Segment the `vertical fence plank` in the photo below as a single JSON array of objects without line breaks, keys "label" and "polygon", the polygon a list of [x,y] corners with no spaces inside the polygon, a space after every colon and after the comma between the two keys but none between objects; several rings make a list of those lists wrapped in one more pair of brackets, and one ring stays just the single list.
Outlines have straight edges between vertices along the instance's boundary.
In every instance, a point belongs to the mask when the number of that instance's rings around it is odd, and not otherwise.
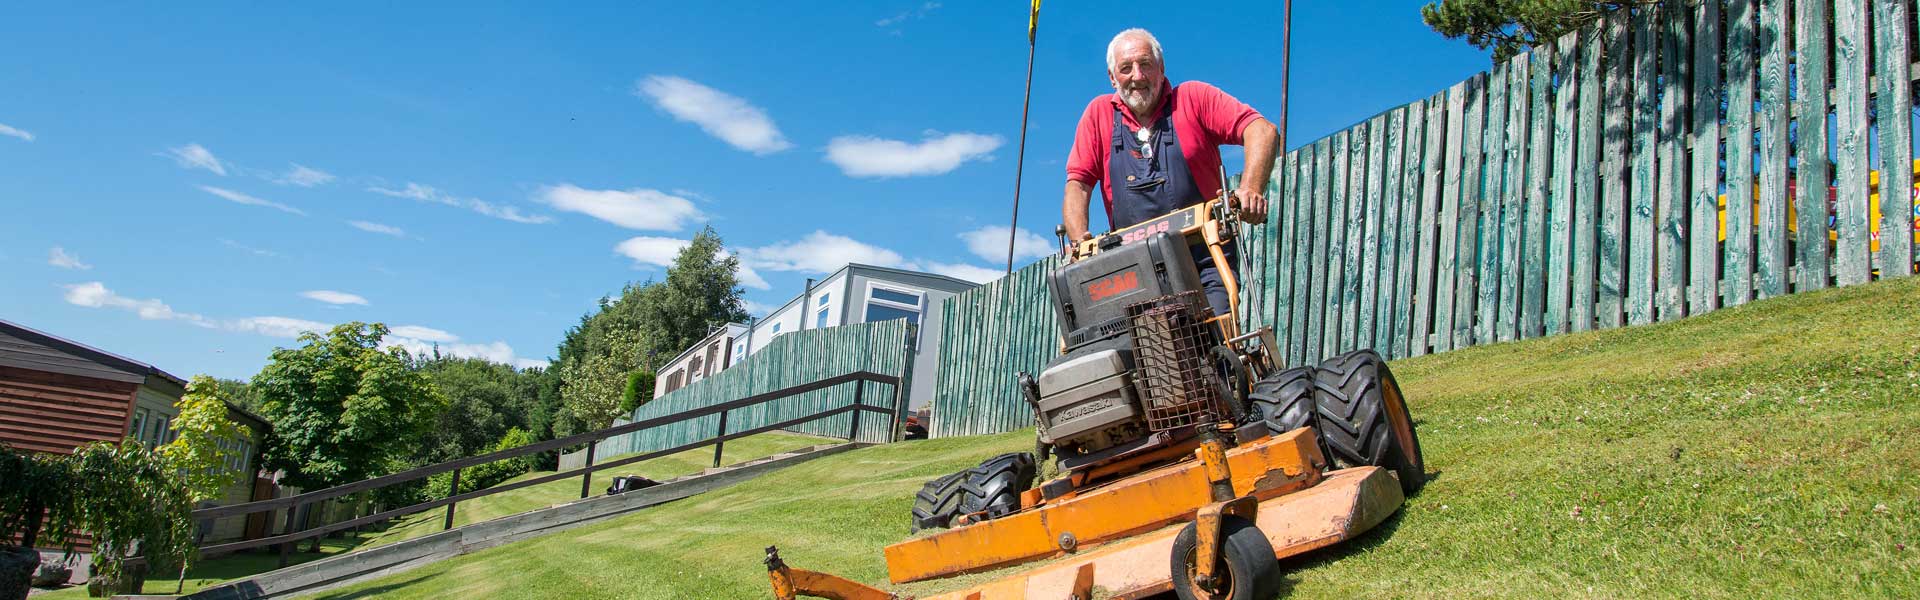
[{"label": "vertical fence plank", "polygon": [[1394,352],[1394,328],[1400,317],[1400,304],[1396,304],[1400,287],[1400,203],[1405,175],[1405,153],[1407,149],[1407,108],[1401,106],[1386,114],[1386,161],[1380,165],[1380,246],[1374,251],[1380,253],[1380,284],[1379,297],[1375,302],[1375,329],[1371,346],[1386,359],[1398,358]]},{"label": "vertical fence plank", "polygon": [[1879,274],[1881,278],[1906,277],[1913,272],[1913,199],[1912,102],[1909,28],[1912,24],[1912,1],[1874,2],[1876,65],[1878,86],[1876,90],[1880,156],[1879,203]]},{"label": "vertical fence plank", "polygon": [[1303,355],[1306,364],[1315,364],[1326,356],[1325,333],[1327,329],[1326,317],[1328,292],[1334,272],[1330,267],[1329,250],[1337,253],[1338,248],[1332,244],[1330,226],[1338,221],[1330,218],[1331,210],[1330,191],[1334,186],[1332,181],[1334,148],[1331,137],[1320,140],[1315,147],[1315,178],[1313,191],[1314,237],[1310,267],[1314,281],[1310,296],[1309,317],[1309,337],[1307,341],[1307,352]]},{"label": "vertical fence plank", "polygon": [[1723,302],[1731,307],[1751,300],[1753,293],[1754,200],[1756,191],[1753,175],[1753,106],[1755,90],[1754,27],[1753,0],[1728,0],[1726,8],[1726,52],[1724,65],[1726,85],[1725,181],[1720,221],[1723,250],[1722,258]]},{"label": "vertical fence plank", "polygon": [[1600,76],[1603,49],[1600,26],[1590,26],[1580,34],[1585,46],[1581,51],[1579,71],[1576,77],[1578,92],[1574,202],[1571,297],[1568,315],[1570,332],[1591,330],[1594,321],[1596,221],[1599,189],[1596,181],[1600,164],[1600,94],[1602,87]]},{"label": "vertical fence plank", "polygon": [[1788,288],[1787,209],[1791,200],[1787,195],[1789,160],[1789,79],[1787,75],[1788,47],[1788,0],[1760,0],[1756,42],[1760,58],[1758,95],[1759,99],[1759,185],[1756,220],[1756,269],[1757,297],[1764,299],[1785,294]]},{"label": "vertical fence plank", "polygon": [[1462,142],[1464,117],[1473,78],[1453,86],[1449,91],[1443,193],[1437,224],[1439,231],[1438,263],[1436,269],[1433,340],[1432,346],[1434,353],[1453,349],[1455,287],[1458,225],[1461,199],[1463,155]]},{"label": "vertical fence plank", "polygon": [[1289,366],[1303,366],[1311,363],[1309,358],[1311,333],[1309,312],[1314,304],[1312,295],[1318,275],[1312,259],[1319,230],[1314,227],[1317,208],[1313,201],[1318,177],[1316,168],[1319,144],[1310,144],[1299,148],[1300,159],[1296,174],[1299,182],[1293,191],[1294,201],[1297,211],[1293,218],[1296,224],[1295,235],[1296,252],[1293,259],[1297,282],[1293,295],[1291,320],[1297,325],[1291,335],[1289,359]]},{"label": "vertical fence plank", "polygon": [[1688,182],[1689,166],[1686,147],[1691,113],[1688,95],[1691,83],[1691,11],[1682,5],[1666,4],[1659,9],[1664,23],[1661,50],[1660,80],[1663,84],[1661,111],[1659,166],[1661,176],[1657,217],[1659,241],[1657,260],[1658,280],[1658,320],[1665,321],[1685,316],[1686,283],[1688,279],[1686,233],[1689,192]]},{"label": "vertical fence plank", "polygon": [[1722,173],[1720,159],[1721,144],[1719,119],[1722,97],[1720,72],[1722,23],[1719,1],[1700,2],[1695,9],[1692,82],[1692,179],[1689,226],[1686,230],[1690,248],[1687,305],[1689,314],[1701,314],[1716,309],[1718,298],[1717,193]]},{"label": "vertical fence plank", "polygon": [[1796,292],[1827,288],[1830,276],[1830,260],[1828,236],[1828,190],[1832,165],[1827,151],[1830,137],[1828,80],[1831,74],[1831,52],[1829,0],[1795,0],[1795,91],[1794,114],[1796,138],[1794,199],[1796,212],[1795,256]]},{"label": "vertical fence plank", "polygon": [[1363,277],[1361,250],[1364,246],[1364,228],[1362,223],[1365,207],[1370,201],[1366,198],[1367,162],[1369,142],[1367,122],[1363,122],[1348,130],[1351,134],[1347,165],[1347,188],[1344,225],[1346,229],[1343,241],[1343,284],[1340,295],[1341,328],[1336,354],[1353,349],[1357,338],[1359,312],[1359,300]]},{"label": "vertical fence plank", "polygon": [[1531,54],[1519,54],[1508,62],[1508,114],[1505,125],[1504,187],[1501,202],[1502,208],[1501,277],[1498,302],[1500,308],[1496,321],[1496,338],[1500,341],[1511,341],[1518,338],[1520,295],[1524,285],[1522,273],[1526,196],[1531,185],[1527,178],[1529,150],[1534,146],[1529,140],[1531,125]]},{"label": "vertical fence plank", "polygon": [[1386,125],[1387,121],[1385,113],[1372,118],[1368,124],[1368,138],[1365,200],[1361,216],[1364,221],[1364,241],[1359,249],[1362,263],[1356,338],[1351,348],[1372,348],[1376,330],[1378,301],[1380,286],[1379,269],[1383,257],[1379,249],[1385,209],[1385,201],[1382,187],[1385,181],[1384,157],[1387,138]]},{"label": "vertical fence plank", "polygon": [[1555,148],[1549,143],[1554,115],[1550,101],[1553,68],[1556,60],[1551,47],[1542,45],[1533,52],[1530,88],[1530,142],[1527,180],[1528,192],[1524,207],[1522,280],[1519,337],[1525,339],[1539,336],[1543,333],[1547,286],[1545,278],[1547,257],[1549,188],[1549,162]]},{"label": "vertical fence plank", "polygon": [[1438,311],[1437,289],[1450,285],[1435,281],[1439,276],[1439,225],[1445,199],[1445,170],[1448,139],[1457,140],[1457,125],[1448,125],[1459,121],[1448,119],[1454,99],[1464,92],[1464,81],[1428,101],[1422,177],[1421,208],[1419,212],[1418,286],[1415,301],[1415,327],[1410,331],[1411,356],[1425,355],[1433,349],[1429,334]]},{"label": "vertical fence plank", "polygon": [[1601,153],[1601,199],[1597,218],[1595,304],[1594,325],[1599,328],[1614,328],[1624,324],[1626,280],[1628,181],[1627,167],[1630,162],[1629,112],[1635,87],[1632,83],[1632,54],[1629,10],[1622,10],[1609,15],[1604,24],[1604,57],[1601,77],[1604,81]]},{"label": "vertical fence plank", "polygon": [[1632,74],[1634,91],[1631,143],[1628,252],[1626,322],[1636,325],[1652,322],[1655,314],[1656,278],[1656,209],[1661,188],[1660,170],[1655,160],[1657,152],[1664,147],[1658,135],[1664,115],[1658,94],[1659,84],[1658,56],[1663,46],[1659,26],[1660,10],[1643,7],[1632,17],[1634,70]]},{"label": "vertical fence plank", "polygon": [[1294,356],[1291,343],[1293,332],[1297,329],[1292,314],[1295,269],[1293,259],[1296,247],[1296,234],[1298,206],[1294,192],[1299,187],[1298,170],[1300,150],[1287,152],[1276,165],[1278,172],[1273,180],[1282,183],[1270,197],[1269,221],[1278,237],[1273,261],[1276,277],[1272,317],[1279,362],[1283,365]]},{"label": "vertical fence plank", "polygon": [[1833,53],[1835,121],[1835,139],[1836,189],[1835,215],[1838,238],[1835,247],[1835,282],[1842,286],[1867,282],[1870,278],[1868,206],[1869,187],[1868,178],[1868,57],[1867,7],[1864,0],[1834,0],[1834,49]]},{"label": "vertical fence plank", "polygon": [[1456,235],[1458,240],[1454,327],[1452,331],[1454,348],[1463,348],[1475,344],[1473,334],[1479,247],[1478,223],[1483,202],[1484,117],[1487,76],[1482,73],[1470,78],[1468,101],[1465,111],[1464,135],[1460,146],[1463,162],[1460,184],[1460,202]]},{"label": "vertical fence plank", "polygon": [[1573,173],[1579,81],[1575,76],[1579,62],[1580,32],[1574,32],[1562,37],[1556,45],[1555,77],[1561,83],[1554,94],[1554,150],[1549,212],[1547,263],[1547,300],[1545,310],[1545,329],[1550,336],[1567,332],[1571,269],[1571,236],[1574,223],[1574,190]]},{"label": "vertical fence plank", "polygon": [[1509,181],[1506,176],[1506,159],[1509,151],[1507,121],[1509,115],[1510,63],[1496,65],[1488,81],[1486,126],[1484,138],[1485,158],[1483,195],[1480,214],[1477,295],[1473,336],[1478,344],[1492,343],[1497,339],[1499,317],[1503,312],[1499,303],[1502,287],[1513,279],[1502,274],[1503,238],[1512,234],[1503,227],[1503,205]]},{"label": "vertical fence plank", "polygon": [[1431,219],[1423,209],[1423,199],[1426,193],[1423,182],[1425,178],[1427,155],[1425,151],[1429,140],[1436,138],[1430,126],[1439,95],[1409,106],[1403,183],[1400,270],[1396,284],[1399,289],[1394,344],[1396,358],[1414,355],[1411,331],[1416,329],[1416,319],[1424,327],[1424,311],[1420,308],[1426,301],[1426,293],[1414,293],[1424,273],[1420,265],[1426,264],[1429,245],[1423,245],[1424,233]]},{"label": "vertical fence plank", "polygon": [[1321,350],[1316,360],[1322,360],[1340,352],[1343,299],[1346,281],[1345,272],[1348,188],[1353,130],[1349,129],[1335,134],[1330,159],[1329,204],[1328,208],[1329,218],[1327,231],[1329,238],[1327,259],[1328,283],[1325,300],[1325,314]]},{"label": "vertical fence plank", "polygon": [[1393,343],[1396,319],[1400,307],[1397,302],[1399,263],[1399,233],[1402,209],[1407,106],[1394,108],[1388,115],[1386,125],[1382,186],[1380,241],[1375,251],[1380,258],[1376,276],[1378,281],[1375,315],[1375,331],[1369,345],[1387,359],[1398,358]]}]

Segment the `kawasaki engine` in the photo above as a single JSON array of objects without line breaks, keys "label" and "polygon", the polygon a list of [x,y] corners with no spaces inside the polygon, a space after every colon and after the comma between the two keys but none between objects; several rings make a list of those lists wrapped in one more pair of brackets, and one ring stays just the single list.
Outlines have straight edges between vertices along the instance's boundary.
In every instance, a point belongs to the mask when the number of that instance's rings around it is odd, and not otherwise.
[{"label": "kawasaki engine", "polygon": [[1021,373],[1021,387],[1037,418],[1042,450],[1050,446],[1066,469],[1095,464],[1151,443],[1153,434],[1192,424],[1196,409],[1211,408],[1214,402],[1207,355],[1219,338],[1204,321],[1210,314],[1190,249],[1181,236],[1161,232],[1126,244],[1109,234],[1100,252],[1056,271],[1049,280],[1065,343],[1065,351],[1035,378]]}]

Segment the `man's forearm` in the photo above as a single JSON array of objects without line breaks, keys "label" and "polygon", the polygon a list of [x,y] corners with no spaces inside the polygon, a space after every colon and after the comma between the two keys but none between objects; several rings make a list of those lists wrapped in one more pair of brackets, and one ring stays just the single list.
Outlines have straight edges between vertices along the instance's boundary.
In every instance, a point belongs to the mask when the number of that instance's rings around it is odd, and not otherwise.
[{"label": "man's forearm", "polygon": [[1062,210],[1064,223],[1069,239],[1076,241],[1085,238],[1088,232],[1089,208],[1091,186],[1077,180],[1068,180],[1065,186]]},{"label": "man's forearm", "polygon": [[1261,118],[1247,125],[1243,132],[1243,140],[1245,160],[1242,189],[1264,192],[1269,181],[1276,155],[1277,130],[1271,122]]}]

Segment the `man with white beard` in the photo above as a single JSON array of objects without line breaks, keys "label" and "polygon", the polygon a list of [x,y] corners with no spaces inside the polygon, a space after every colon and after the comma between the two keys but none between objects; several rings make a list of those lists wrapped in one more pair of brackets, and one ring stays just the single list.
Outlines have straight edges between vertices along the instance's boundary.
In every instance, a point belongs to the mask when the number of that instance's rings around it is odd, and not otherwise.
[{"label": "man with white beard", "polygon": [[[1146,29],[1123,30],[1112,39],[1107,50],[1108,75],[1116,93],[1094,97],[1081,117],[1068,161],[1063,207],[1063,221],[1071,240],[1089,239],[1088,210],[1093,185],[1100,184],[1111,229],[1118,230],[1220,195],[1221,144],[1237,144],[1245,147],[1243,177],[1235,192],[1243,222],[1264,223],[1267,211],[1266,188],[1275,158],[1276,128],[1251,107],[1211,85],[1193,80],[1174,87],[1165,76],[1161,44]],[[1228,309],[1227,295],[1210,254],[1200,247],[1193,253],[1213,311],[1223,315]],[[1228,246],[1227,267],[1233,265],[1233,249]]]}]

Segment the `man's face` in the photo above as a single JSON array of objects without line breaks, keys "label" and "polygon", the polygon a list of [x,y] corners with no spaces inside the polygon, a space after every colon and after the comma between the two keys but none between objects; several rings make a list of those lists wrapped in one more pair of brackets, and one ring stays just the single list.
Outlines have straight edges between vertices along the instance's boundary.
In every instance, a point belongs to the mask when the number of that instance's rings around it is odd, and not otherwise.
[{"label": "man's face", "polygon": [[1111,82],[1122,101],[1129,107],[1137,118],[1147,118],[1148,112],[1157,107],[1161,92],[1161,83],[1164,79],[1163,66],[1154,56],[1151,45],[1144,40],[1130,37],[1121,41],[1116,53],[1113,70],[1109,72]]}]

